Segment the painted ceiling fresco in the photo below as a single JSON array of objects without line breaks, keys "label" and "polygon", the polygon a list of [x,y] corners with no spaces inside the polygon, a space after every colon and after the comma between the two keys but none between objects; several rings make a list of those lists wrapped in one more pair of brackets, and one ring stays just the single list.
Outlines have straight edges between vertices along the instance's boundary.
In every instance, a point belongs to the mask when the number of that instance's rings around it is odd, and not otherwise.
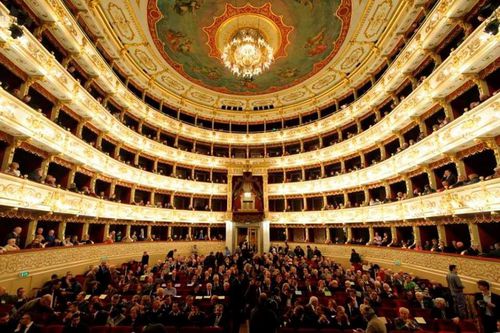
[{"label": "painted ceiling fresco", "polygon": [[[335,56],[347,35],[351,14],[351,0],[260,0],[238,1],[204,0],[148,0],[148,25],[156,46],[167,62],[184,77],[207,88],[224,93],[255,95],[275,92],[299,84],[319,71]],[[213,26],[215,20],[224,16],[227,3],[237,8],[248,6],[256,8],[270,4],[271,14],[281,19],[284,25],[291,28],[288,37],[288,44],[284,51],[284,55],[277,58],[268,71],[250,81],[238,78],[231,73],[213,53],[208,45],[210,38],[207,27]]]}]

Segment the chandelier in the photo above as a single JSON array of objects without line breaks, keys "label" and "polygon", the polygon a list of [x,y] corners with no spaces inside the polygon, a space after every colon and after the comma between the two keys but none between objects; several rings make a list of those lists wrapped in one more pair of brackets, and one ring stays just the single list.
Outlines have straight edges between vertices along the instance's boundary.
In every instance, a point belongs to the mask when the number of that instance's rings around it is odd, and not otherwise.
[{"label": "chandelier", "polygon": [[258,30],[249,28],[238,30],[235,35],[224,47],[221,57],[224,64],[233,74],[249,81],[269,68],[274,59],[274,54],[273,49],[266,41]]}]

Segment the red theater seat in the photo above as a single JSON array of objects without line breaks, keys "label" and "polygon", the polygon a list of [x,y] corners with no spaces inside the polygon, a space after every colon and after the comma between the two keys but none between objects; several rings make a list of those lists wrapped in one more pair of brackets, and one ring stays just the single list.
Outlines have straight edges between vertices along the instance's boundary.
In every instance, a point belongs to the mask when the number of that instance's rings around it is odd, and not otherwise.
[{"label": "red theater seat", "polygon": [[90,333],[111,333],[110,327],[106,326],[95,326],[90,328]]},{"label": "red theater seat", "polygon": [[46,325],[48,326],[43,326],[41,330],[42,332],[43,333],[62,333],[64,326],[62,325]]},{"label": "red theater seat", "polygon": [[132,326],[116,326],[111,328],[111,333],[131,333],[132,331]]},{"label": "red theater seat", "polygon": [[476,333],[478,332],[478,328],[476,325],[475,321],[471,319],[464,319],[466,320],[461,320],[459,325],[461,333]]}]

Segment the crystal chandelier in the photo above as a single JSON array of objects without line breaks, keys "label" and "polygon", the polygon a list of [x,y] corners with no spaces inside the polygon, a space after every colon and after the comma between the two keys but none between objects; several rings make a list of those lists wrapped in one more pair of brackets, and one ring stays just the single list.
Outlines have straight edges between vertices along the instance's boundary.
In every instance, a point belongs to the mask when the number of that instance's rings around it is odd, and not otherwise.
[{"label": "crystal chandelier", "polygon": [[244,79],[249,80],[260,74],[265,70],[267,70],[274,59],[274,54],[273,49],[266,41],[258,31],[254,29],[247,28],[239,30],[229,43],[224,47],[221,58],[225,66],[235,75]]}]

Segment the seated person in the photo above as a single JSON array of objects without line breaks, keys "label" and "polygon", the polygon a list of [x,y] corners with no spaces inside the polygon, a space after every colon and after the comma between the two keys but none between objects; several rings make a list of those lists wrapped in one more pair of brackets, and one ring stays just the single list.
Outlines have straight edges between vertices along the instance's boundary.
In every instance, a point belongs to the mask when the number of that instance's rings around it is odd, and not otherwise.
[{"label": "seated person", "polygon": [[443,298],[439,297],[435,299],[434,300],[434,307],[431,311],[431,318],[436,319],[440,319],[451,320],[456,324],[460,323],[459,322],[459,318],[458,316],[452,308],[448,306],[446,300]]},{"label": "seated person", "polygon": [[21,175],[19,168],[19,164],[17,162],[13,162],[9,164],[8,168],[4,171],[5,173],[13,176],[20,177]]},{"label": "seated person", "polygon": [[36,169],[30,173],[29,172],[28,179],[30,180],[41,183],[42,182],[44,177],[43,176],[42,169],[40,168],[38,168]]},{"label": "seated person", "polygon": [[9,240],[8,238],[7,244],[4,246],[4,250],[8,252],[11,251],[15,251],[20,250],[20,247],[16,244],[16,240],[15,238],[11,238]]},{"label": "seated person", "polygon": [[410,312],[407,308],[403,307],[402,306],[399,310],[399,317],[398,317],[394,319],[394,323],[395,329],[400,330],[416,331],[420,330],[419,324],[413,319],[410,316]]}]

